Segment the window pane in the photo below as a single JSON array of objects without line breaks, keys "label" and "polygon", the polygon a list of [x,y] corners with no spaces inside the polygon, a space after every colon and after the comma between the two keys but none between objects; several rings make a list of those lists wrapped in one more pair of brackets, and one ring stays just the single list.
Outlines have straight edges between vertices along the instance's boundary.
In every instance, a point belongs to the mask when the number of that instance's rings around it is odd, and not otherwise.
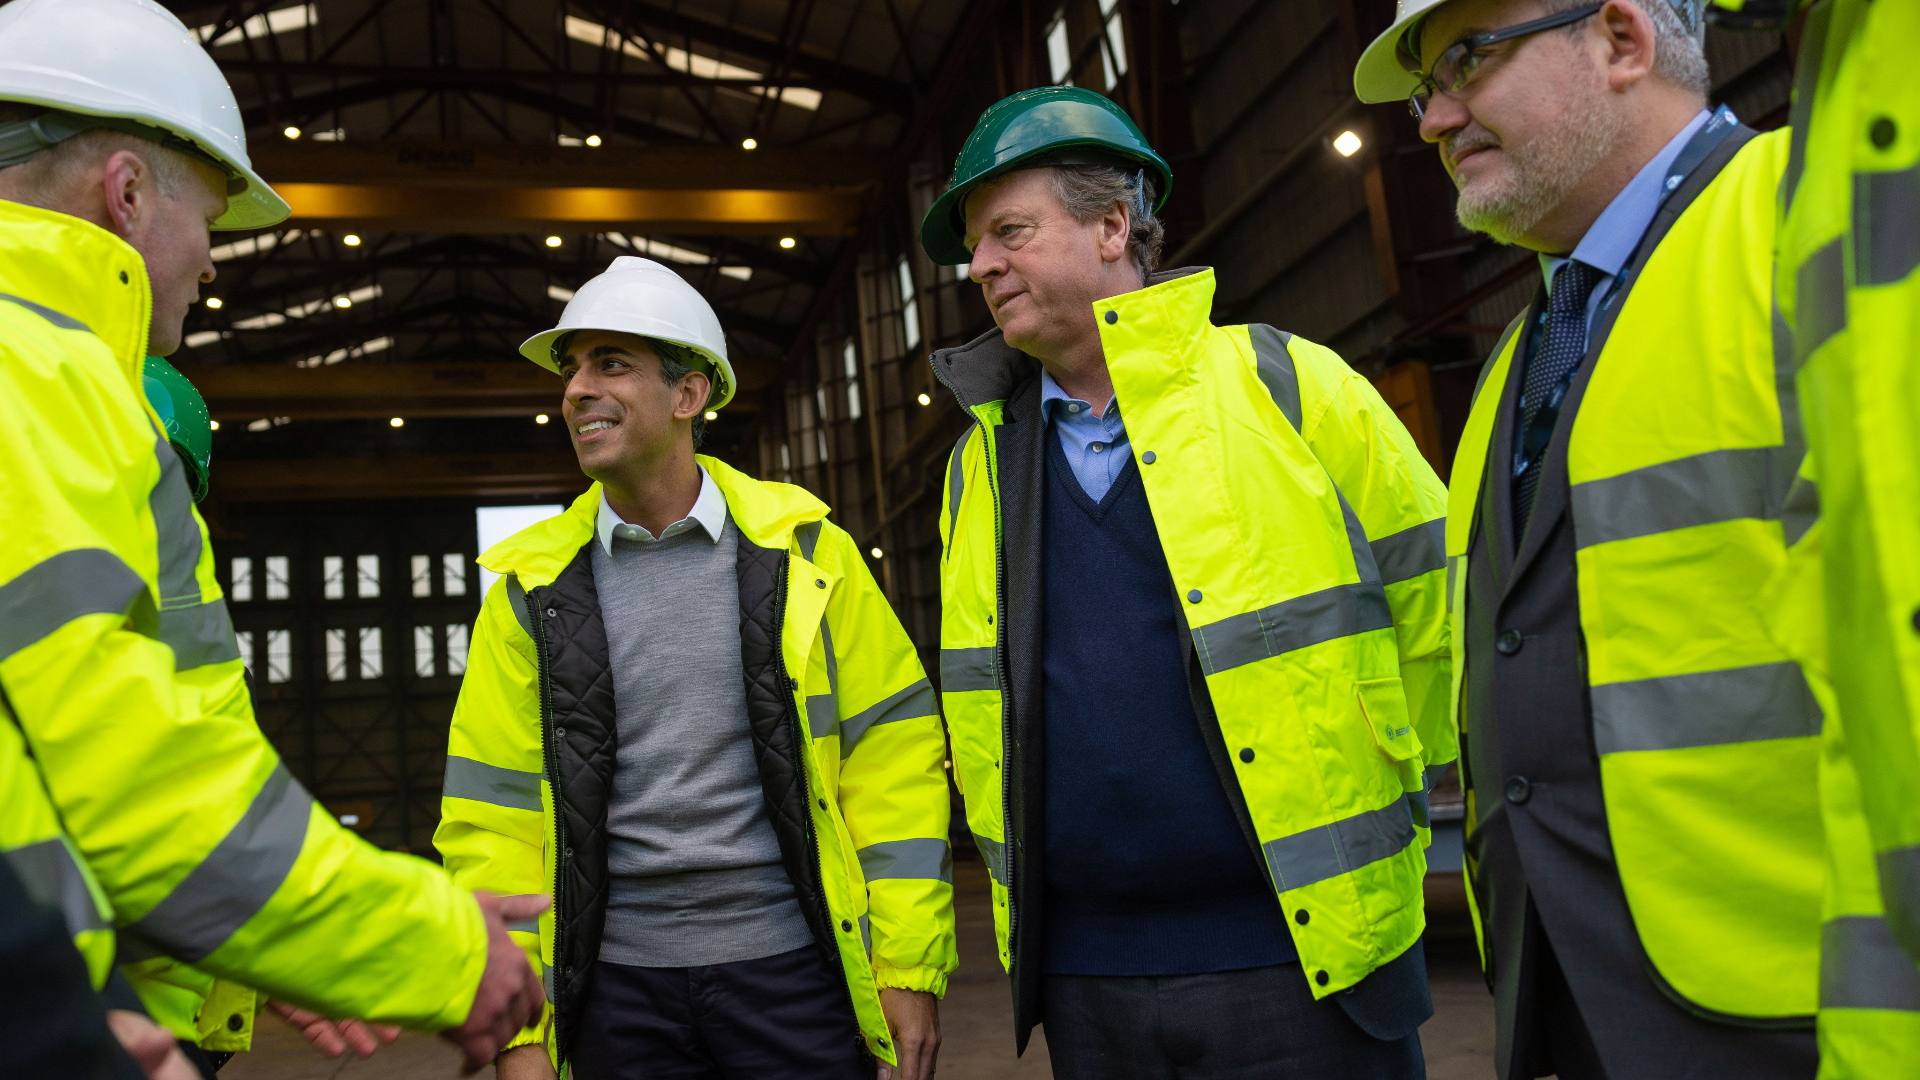
[{"label": "window pane", "polygon": [[844,370],[847,378],[852,381],[857,375],[857,356],[855,344],[850,338],[845,344],[843,351]]},{"label": "window pane", "polygon": [[[1120,76],[1126,74],[1128,66],[1122,19],[1120,13],[1114,12],[1108,18],[1106,24],[1107,43],[1111,54],[1111,63]],[[1107,4],[1108,0],[1103,0],[1103,5]]]},{"label": "window pane", "polygon": [[362,598],[377,598],[380,594],[380,582],[379,559],[377,555],[361,555],[356,558],[357,595]]},{"label": "window pane", "polygon": [[249,631],[236,631],[235,635],[238,652],[245,668],[252,671],[256,666],[253,648],[253,633]]},{"label": "window pane", "polygon": [[917,304],[917,297],[908,260],[902,256],[897,265],[902,303],[903,334],[906,348],[911,349],[917,347],[921,339],[921,334]]},{"label": "window pane", "polygon": [[267,634],[267,682],[272,683],[285,683],[291,680],[291,651],[290,630],[269,630]]},{"label": "window pane", "polygon": [[461,554],[447,554],[442,557],[443,593],[447,596],[464,596],[467,592],[467,572],[468,560]]},{"label": "window pane", "polygon": [[345,629],[328,629],[325,633],[326,676],[328,681],[344,681],[347,677],[346,634]]},{"label": "window pane", "polygon": [[1105,90],[1112,91],[1118,82],[1118,76],[1115,70],[1115,66],[1108,49],[1103,47],[1100,51],[1105,82],[1104,83]]},{"label": "window pane", "polygon": [[290,595],[289,582],[288,559],[284,556],[268,556],[265,560],[265,597],[269,600],[285,600]]},{"label": "window pane", "polygon": [[414,555],[410,560],[412,597],[429,597],[432,593],[432,563],[430,557],[425,555]]},{"label": "window pane", "polygon": [[435,673],[434,642],[431,626],[415,626],[413,634],[414,668],[417,677],[432,677]]},{"label": "window pane", "polygon": [[468,651],[468,626],[464,624],[453,624],[446,627],[447,657],[447,673],[451,675],[463,674],[466,668]]},{"label": "window pane", "polygon": [[229,591],[229,598],[235,602],[250,602],[253,598],[252,559],[244,557],[231,559],[231,587]]},{"label": "window pane", "polygon": [[343,559],[338,556],[325,556],[323,560],[323,595],[325,599],[341,599],[344,595]]},{"label": "window pane", "polygon": [[1067,30],[1063,19],[1057,19],[1047,27],[1046,41],[1051,81],[1056,84],[1070,84],[1069,78],[1070,54],[1067,38]]},{"label": "window pane", "polygon": [[377,627],[365,627],[358,630],[359,658],[359,674],[361,679],[380,679],[383,674],[383,662],[381,636],[381,629]]}]

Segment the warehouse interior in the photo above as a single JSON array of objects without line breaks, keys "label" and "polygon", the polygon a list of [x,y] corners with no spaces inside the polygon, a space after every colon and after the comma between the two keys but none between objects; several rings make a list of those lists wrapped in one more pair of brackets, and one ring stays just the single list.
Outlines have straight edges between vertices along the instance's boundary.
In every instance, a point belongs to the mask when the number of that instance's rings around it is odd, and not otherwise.
[{"label": "warehouse interior", "polygon": [[[965,269],[929,263],[914,236],[980,111],[1015,90],[1068,81],[1105,92],[1126,109],[1174,168],[1164,265],[1216,268],[1216,323],[1266,322],[1331,346],[1379,388],[1444,478],[1484,356],[1537,286],[1536,260],[1456,225],[1449,179],[1402,104],[1360,105],[1350,82],[1358,50],[1393,19],[1393,0],[259,0],[169,3],[225,71],[245,115],[254,163],[294,207],[283,226],[215,237],[218,275],[190,316],[176,365],[203,390],[217,424],[207,517],[266,732],[316,799],[374,844],[432,856],[448,723],[485,581],[477,552],[586,490],[559,418],[559,381],[517,355],[520,340],[552,325],[572,291],[619,255],[641,254],[671,266],[708,297],[723,323],[741,391],[707,426],[707,451],[753,475],[806,486],[858,541],[931,672],[938,670],[938,508],[948,453],[968,421],[929,371],[928,351],[969,341],[993,324]],[[1792,62],[1779,36],[1709,31],[1713,97],[1762,130],[1785,123]],[[1454,831],[1436,845],[1430,890],[1438,955],[1461,955],[1455,984],[1480,995],[1458,876],[1458,796],[1435,806]],[[963,944],[965,999],[1004,1010],[1004,985],[990,954]],[[1014,1070],[1007,1030],[968,1014],[950,1019],[1001,1054],[978,1075]],[[1044,1055],[1029,1053],[1015,1075],[1045,1075]],[[971,841],[957,825],[956,854],[964,881]],[[271,1071],[264,1056],[236,1076],[310,1075]]]}]

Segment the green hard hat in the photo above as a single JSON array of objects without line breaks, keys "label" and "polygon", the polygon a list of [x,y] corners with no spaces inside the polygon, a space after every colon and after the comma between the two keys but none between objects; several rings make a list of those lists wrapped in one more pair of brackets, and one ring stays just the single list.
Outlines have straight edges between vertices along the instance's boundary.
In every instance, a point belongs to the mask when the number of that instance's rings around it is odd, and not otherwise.
[{"label": "green hard hat", "polygon": [[1081,87],[1051,86],[1014,93],[987,109],[958,154],[949,188],[935,200],[923,220],[920,232],[923,249],[937,263],[954,265],[970,261],[971,255],[964,243],[963,201],[975,185],[1016,169],[1056,164],[1126,164],[1152,171],[1158,189],[1155,210],[1164,205],[1172,183],[1171,167],[1149,144],[1127,113],[1105,96]]},{"label": "green hard hat", "polygon": [[143,380],[146,396],[163,423],[165,434],[186,468],[188,482],[196,503],[207,494],[212,445],[210,414],[203,397],[188,379],[162,357],[147,356],[144,365]]}]

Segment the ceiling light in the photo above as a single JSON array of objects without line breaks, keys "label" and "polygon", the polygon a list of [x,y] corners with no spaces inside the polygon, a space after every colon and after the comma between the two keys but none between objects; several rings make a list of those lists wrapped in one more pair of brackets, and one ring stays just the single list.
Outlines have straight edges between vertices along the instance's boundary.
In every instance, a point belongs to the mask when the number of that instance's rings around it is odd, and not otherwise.
[{"label": "ceiling light", "polygon": [[205,299],[205,305],[210,309],[218,310],[223,306],[223,302],[218,296],[210,296]]},{"label": "ceiling light", "polygon": [[755,138],[749,137],[742,140],[741,146],[745,150],[751,151],[757,148],[758,144]]},{"label": "ceiling light", "polygon": [[718,415],[717,411],[709,410],[704,413],[704,420],[711,421],[717,420]]},{"label": "ceiling light", "polygon": [[301,129],[296,126],[289,125],[283,129],[283,134],[287,139],[296,140],[302,135]]},{"label": "ceiling light", "polygon": [[1345,130],[1335,137],[1332,143],[1333,148],[1343,157],[1351,157],[1362,147],[1362,140],[1353,130]]},{"label": "ceiling light", "polygon": [[597,147],[601,145],[602,141],[600,136],[594,134],[586,137],[584,141],[586,146],[593,147]]},{"label": "ceiling light", "polygon": [[556,248],[562,245],[562,239],[556,235],[551,235],[545,238],[545,244],[550,248]]},{"label": "ceiling light", "polygon": [[405,423],[404,419],[400,417],[394,417],[389,420],[390,427],[397,428],[403,427]]},{"label": "ceiling light", "polygon": [[360,235],[350,233],[343,236],[343,243],[348,246],[359,246],[362,241]]},{"label": "ceiling light", "polygon": [[919,394],[917,399],[920,405],[927,406],[931,404],[931,398],[929,394],[923,392]]},{"label": "ceiling light", "polygon": [[353,302],[349,296],[341,295],[333,298],[333,304],[336,308],[343,309],[351,307]]},{"label": "ceiling light", "polygon": [[534,419],[536,424],[544,425],[549,423],[550,418],[548,414],[537,414]]},{"label": "ceiling light", "polygon": [[796,245],[796,240],[792,237],[782,237],[779,242],[779,246],[783,249],[793,249]]},{"label": "ceiling light", "polygon": [[883,550],[877,546],[870,549],[870,553],[874,559],[881,559],[883,556]]},{"label": "ceiling light", "polygon": [[210,430],[216,431],[219,430],[220,425],[217,420],[210,420],[209,423]]}]

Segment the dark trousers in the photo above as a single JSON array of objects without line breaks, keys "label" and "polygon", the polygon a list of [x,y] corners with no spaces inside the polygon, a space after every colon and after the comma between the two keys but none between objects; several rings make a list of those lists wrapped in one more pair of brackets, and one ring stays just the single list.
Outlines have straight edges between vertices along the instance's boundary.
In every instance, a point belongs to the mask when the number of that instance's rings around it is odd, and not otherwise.
[{"label": "dark trousers", "polygon": [[813,945],[771,957],[703,967],[647,968],[597,961],[571,1060],[578,1080],[765,1080],[788,1077],[828,1080],[872,1080],[874,1069],[855,1022],[843,975]]},{"label": "dark trousers", "polygon": [[1416,1030],[1389,1042],[1366,1034],[1332,998],[1316,1002],[1297,963],[1245,970],[1183,976],[1044,976],[1042,986],[1043,1027],[1055,1080],[1425,1080],[1425,1067]]}]

